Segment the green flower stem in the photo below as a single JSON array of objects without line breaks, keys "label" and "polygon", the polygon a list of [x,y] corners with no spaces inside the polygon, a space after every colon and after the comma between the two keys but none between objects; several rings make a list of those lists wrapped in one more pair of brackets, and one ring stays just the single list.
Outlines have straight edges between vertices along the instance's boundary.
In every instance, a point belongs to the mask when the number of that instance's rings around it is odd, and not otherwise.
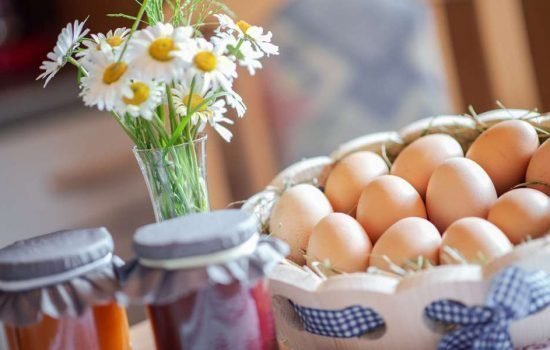
[{"label": "green flower stem", "polygon": [[67,62],[71,63],[73,65],[78,69],[79,73],[83,76],[88,76],[88,73],[80,63],[71,56],[68,56],[67,58]]},{"label": "green flower stem", "polygon": [[[200,177],[201,177],[198,171],[193,171],[192,174],[192,180],[194,184],[192,188],[196,190],[200,190],[202,186],[200,182]],[[197,161],[196,152],[192,151],[194,152],[189,152],[190,154],[189,156],[191,165],[191,169],[198,170],[199,170],[198,162]],[[189,140],[193,138],[191,134],[191,128],[187,128]],[[195,207],[200,207],[200,203],[195,202]],[[196,196],[193,197],[197,198]]]},{"label": "green flower stem", "polygon": [[169,147],[173,146],[177,142],[185,128],[190,120],[191,119],[186,117],[179,123],[169,140],[168,139],[167,147]]},{"label": "green flower stem", "polygon": [[193,131],[195,135],[197,134],[200,126],[198,125],[194,127],[194,131]]},{"label": "green flower stem", "polygon": [[162,143],[166,144],[169,140],[169,136],[165,129],[162,118],[156,115],[155,115],[151,121],[151,122],[157,131],[160,135],[160,136]]},{"label": "green flower stem", "polygon": [[190,110],[189,106],[191,105],[192,97],[194,93],[196,82],[196,77],[193,77],[192,82],[191,80],[189,96],[187,103],[188,108],[187,109],[187,117],[190,117]]},{"label": "green flower stem", "polygon": [[195,11],[195,3],[193,3],[192,2],[191,7],[189,11],[187,21],[187,25],[191,25],[192,23],[193,12]]},{"label": "green flower stem", "polygon": [[198,111],[204,106],[208,104],[211,101],[223,96],[227,95],[227,93],[217,93],[212,95],[206,99],[189,112],[186,117],[182,120],[173,133],[167,145],[169,147],[174,145],[177,140],[181,135],[188,124],[192,115]]},{"label": "green flower stem", "polygon": [[138,138],[135,137],[135,131],[132,131],[124,122],[116,112],[113,111],[111,112],[118,124],[122,127],[125,132],[132,140],[135,144],[139,146],[141,143]]},{"label": "green flower stem", "polygon": [[206,190],[203,184],[201,169],[198,162],[192,138],[188,143],[172,147],[161,147],[153,132],[151,124],[161,133],[162,125],[161,120],[157,117],[151,121],[139,120],[138,130],[145,131],[144,135],[151,146],[154,156],[146,162],[151,164],[147,176],[150,184],[157,211],[160,211],[162,218],[168,218],[194,212],[208,210],[208,202]]},{"label": "green flower stem", "polygon": [[161,146],[160,142],[156,136],[151,125],[152,123],[148,122],[150,121],[146,121],[142,123],[145,125],[145,130],[146,128],[147,135],[150,140],[153,147],[158,149],[162,147]]},{"label": "green flower stem", "polygon": [[164,105],[161,104],[161,105],[157,107],[156,112],[156,114],[160,120],[164,123],[165,121]]},{"label": "green flower stem", "polygon": [[173,102],[173,98],[171,90],[168,84],[165,85],[168,104],[169,114],[170,126],[170,130],[172,133],[172,135],[174,135],[174,131],[176,127],[177,123],[176,118],[176,113]]},{"label": "green flower stem", "polygon": [[158,221],[190,213],[208,210],[208,199],[201,166],[196,162],[198,149],[202,145],[191,142],[165,149],[139,151],[138,158],[148,184]]},{"label": "green flower stem", "polygon": [[237,44],[236,48],[235,46],[235,51],[237,51],[237,53],[240,49],[240,48],[244,42],[244,40],[242,37]]},{"label": "green flower stem", "polygon": [[187,138],[188,140],[192,140],[194,139],[194,135],[192,135],[192,127],[189,123],[188,126],[186,129]]},{"label": "green flower stem", "polygon": [[133,121],[134,125],[134,130],[136,134],[137,138],[141,140],[142,147],[140,148],[144,149],[148,149],[152,148],[152,147],[145,132],[145,130],[143,126],[142,125],[141,118],[138,118]]},{"label": "green flower stem", "polygon": [[140,23],[145,11],[147,3],[148,0],[143,0],[143,1],[140,8],[135,20],[131,28],[128,38],[125,42],[117,62],[120,62],[127,49],[128,45],[129,42],[136,30]]}]

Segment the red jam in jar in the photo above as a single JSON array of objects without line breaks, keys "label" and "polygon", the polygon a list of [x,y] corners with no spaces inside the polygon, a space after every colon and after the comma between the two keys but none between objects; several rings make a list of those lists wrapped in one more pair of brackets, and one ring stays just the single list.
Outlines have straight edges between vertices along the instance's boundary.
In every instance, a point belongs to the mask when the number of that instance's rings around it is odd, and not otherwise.
[{"label": "red jam in jar", "polygon": [[149,305],[147,309],[154,333],[157,350],[188,349],[229,349],[256,350],[277,350],[274,323],[270,306],[270,299],[267,292],[265,283],[259,282],[253,287],[245,287],[237,283],[226,285],[215,285],[193,293],[174,302],[164,305]]},{"label": "red jam in jar", "polygon": [[127,279],[124,292],[130,299],[146,304],[155,339],[156,350],[278,350],[275,332],[275,327],[267,285],[267,273],[286,253],[287,247],[279,241],[267,237],[259,239],[257,219],[252,215],[238,210],[225,210],[201,214],[193,214],[140,228],[134,237],[134,245],[138,258]]}]

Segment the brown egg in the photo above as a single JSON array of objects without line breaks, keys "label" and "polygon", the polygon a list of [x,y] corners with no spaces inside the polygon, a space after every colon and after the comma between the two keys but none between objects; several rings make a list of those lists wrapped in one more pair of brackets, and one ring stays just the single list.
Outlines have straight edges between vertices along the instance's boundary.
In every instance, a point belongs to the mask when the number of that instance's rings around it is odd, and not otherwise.
[{"label": "brown egg", "polygon": [[368,265],[368,261],[372,246],[369,237],[359,223],[351,216],[341,213],[331,213],[323,219],[315,226],[311,235],[307,249],[308,262],[329,260],[334,269],[348,273],[365,271]]},{"label": "brown egg", "polygon": [[441,237],[435,226],[426,219],[415,217],[408,217],[400,220],[388,228],[379,239],[373,247],[370,259],[370,265],[387,271],[391,271],[388,262],[383,257],[385,256],[393,263],[403,268],[407,262],[417,261],[420,256],[430,261],[432,265],[437,265],[439,261],[439,249],[441,241]]},{"label": "brown egg", "polygon": [[351,154],[339,161],[331,171],[327,179],[325,186],[325,193],[333,207],[334,211],[352,214],[354,214],[361,192],[368,183],[370,181],[376,177],[388,173],[388,167],[384,160],[378,154],[371,152],[365,151]]},{"label": "brown egg", "polygon": [[529,185],[529,187],[534,188],[543,192],[550,196],[550,138],[542,144],[534,154],[531,159],[528,166],[526,176],[526,182],[542,182],[548,185],[539,184]]},{"label": "brown egg", "polygon": [[288,257],[291,260],[299,264],[305,264],[305,259],[303,256],[308,244],[309,238],[314,227],[320,220],[332,212],[332,208],[328,200],[318,188],[308,184],[301,184],[288,189],[278,200],[274,207],[269,220],[270,233],[288,243],[291,251]]},{"label": "brown egg", "polygon": [[500,228],[513,244],[520,243],[529,237],[535,239],[549,232],[550,228],[550,197],[541,192],[534,189],[526,188],[520,188],[508,192],[502,195],[495,203],[490,210],[488,216],[488,220]]},{"label": "brown egg", "polygon": [[426,218],[426,210],[422,199],[416,190],[407,182],[401,178],[393,175],[383,175],[372,180],[363,190],[360,197],[357,210],[357,219],[366,231],[373,242],[376,242],[385,230],[401,219],[412,216],[417,217]]},{"label": "brown egg", "polygon": [[502,231],[496,226],[487,220],[475,217],[468,217],[459,220],[450,225],[443,235],[440,252],[440,264],[460,264],[461,260],[457,260],[447,253],[444,248],[446,246],[459,253],[461,257],[470,263],[485,263],[497,257],[505,254],[511,251],[513,247],[511,243]]},{"label": "brown egg", "polygon": [[429,220],[442,232],[452,223],[461,218],[473,216],[477,217],[486,218],[490,208],[497,199],[496,191],[487,173],[477,164],[471,160],[466,158],[453,158],[446,161],[435,170],[428,184],[426,196],[426,204]]},{"label": "brown egg", "polygon": [[463,157],[463,151],[459,143],[451,136],[444,134],[433,134],[419,138],[402,150],[393,163],[391,170],[391,174],[401,177],[410,183],[422,197],[425,197],[426,189],[430,178],[434,170],[447,159],[455,157]]},{"label": "brown egg", "polygon": [[499,195],[509,190],[516,185],[524,182],[526,172],[529,162],[539,145],[539,141],[537,133],[533,126],[527,122],[519,120],[507,120],[494,125],[481,134],[470,147],[466,154],[467,158],[471,159],[480,165],[487,173],[494,184],[496,190]]}]

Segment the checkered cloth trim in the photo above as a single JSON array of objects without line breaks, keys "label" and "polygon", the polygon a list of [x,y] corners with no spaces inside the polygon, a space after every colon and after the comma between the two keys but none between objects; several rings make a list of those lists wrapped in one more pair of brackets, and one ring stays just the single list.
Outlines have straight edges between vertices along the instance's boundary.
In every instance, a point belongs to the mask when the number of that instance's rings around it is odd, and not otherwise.
[{"label": "checkered cloth trim", "polygon": [[297,305],[290,301],[292,306],[299,317],[306,331],[315,334],[338,338],[347,338],[358,337],[364,334],[375,330],[385,325],[383,318],[374,310],[357,305],[355,305],[338,310],[324,310]]},{"label": "checkered cloth trim", "polygon": [[528,272],[518,267],[512,266],[499,273],[493,280],[484,306],[467,306],[456,301],[446,299],[433,302],[425,308],[425,314],[429,319],[448,324],[459,326],[459,328],[450,332],[443,337],[438,346],[438,350],[460,350],[464,349],[485,350],[497,349],[502,350],[514,349],[508,330],[508,326],[512,321],[523,318],[544,309],[550,305],[550,277],[545,271]]},{"label": "checkered cloth trim", "polygon": [[544,271],[538,271],[528,276],[528,281],[531,287],[531,297],[529,314],[535,313],[541,310],[550,305],[550,283],[548,282],[548,278],[545,278],[546,274]]},{"label": "checkered cloth trim", "polygon": [[425,311],[428,318],[445,323],[457,325],[467,325],[472,323],[481,324],[489,322],[493,316],[493,312],[490,308],[482,306],[465,307],[464,304],[451,300],[444,300],[442,301],[432,303]]}]

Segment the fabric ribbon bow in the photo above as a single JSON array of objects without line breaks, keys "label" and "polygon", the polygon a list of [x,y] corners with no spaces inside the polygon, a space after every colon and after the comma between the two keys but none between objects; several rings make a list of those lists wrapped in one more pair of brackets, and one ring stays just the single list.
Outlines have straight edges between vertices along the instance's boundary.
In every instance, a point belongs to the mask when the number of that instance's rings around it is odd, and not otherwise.
[{"label": "fabric ribbon bow", "polygon": [[490,287],[484,306],[468,306],[452,300],[438,300],[428,305],[425,310],[426,315],[429,319],[459,327],[443,336],[438,346],[438,350],[459,350],[463,349],[486,350],[498,349],[503,350],[514,349],[513,344],[507,328],[512,321],[524,318],[541,310],[550,305],[550,276],[543,271],[528,272],[518,267],[513,266],[505,269],[495,276]]}]

